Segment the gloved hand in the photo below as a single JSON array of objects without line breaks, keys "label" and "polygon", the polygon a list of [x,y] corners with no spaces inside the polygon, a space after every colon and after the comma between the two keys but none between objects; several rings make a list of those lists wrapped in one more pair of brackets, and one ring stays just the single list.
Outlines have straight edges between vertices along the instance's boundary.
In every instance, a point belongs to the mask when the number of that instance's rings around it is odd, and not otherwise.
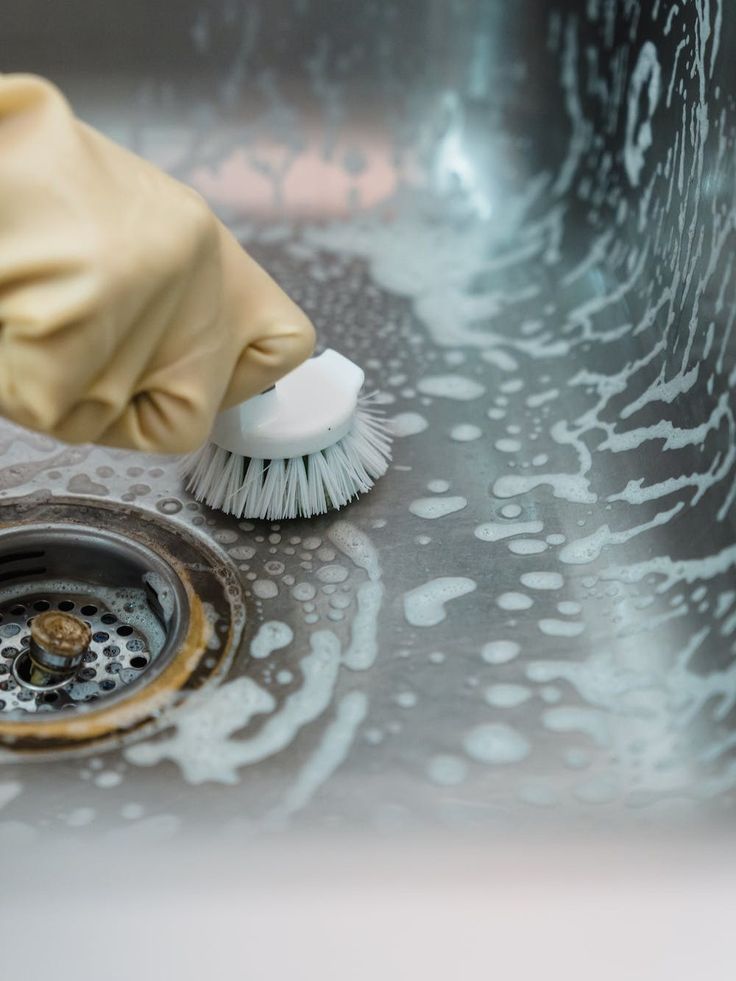
[{"label": "gloved hand", "polygon": [[92,442],[156,452],[186,452],[205,442],[216,412],[258,394],[310,355],[314,343],[313,328],[305,315],[243,250],[197,194],[77,120],[59,92],[47,82],[29,75],[0,75],[0,414],[22,425],[71,443]]}]

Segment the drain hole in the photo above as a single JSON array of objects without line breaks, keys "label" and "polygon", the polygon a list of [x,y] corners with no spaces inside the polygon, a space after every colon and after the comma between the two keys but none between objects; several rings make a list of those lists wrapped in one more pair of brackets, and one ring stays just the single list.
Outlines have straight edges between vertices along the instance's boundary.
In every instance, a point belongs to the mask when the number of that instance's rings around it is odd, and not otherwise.
[{"label": "drain hole", "polygon": [[[52,719],[101,708],[110,716],[110,735],[125,737],[134,733],[128,719],[147,721],[156,710],[157,688],[192,691],[210,674],[202,626],[191,610],[192,591],[214,606],[222,620],[232,621],[233,608],[223,588],[233,572],[213,567],[215,560],[205,545],[201,555],[195,543],[162,522],[154,546],[147,516],[138,538],[128,526],[131,518],[116,507],[99,511],[73,502],[58,506],[44,504],[39,525],[30,525],[25,510],[16,527],[0,521],[0,743],[24,753],[27,745],[47,751],[56,750],[57,736],[44,736]],[[73,663],[58,665],[38,639],[42,618],[56,613],[73,615],[90,626],[88,648],[77,652]],[[108,734],[93,726],[66,729],[59,741],[62,752],[75,751],[89,740],[103,742]],[[180,657],[183,670],[169,673],[166,667]],[[48,521],[48,509],[62,512],[58,522]],[[233,652],[228,645],[221,660],[228,663]],[[0,501],[0,512],[16,511]],[[193,585],[183,569],[194,569]],[[42,714],[35,727],[32,715],[40,710]],[[75,520],[61,520],[69,510]],[[125,712],[117,713],[117,705],[126,706]]]},{"label": "drain hole", "polygon": [[26,657],[17,660],[14,666],[17,677],[24,682],[30,682],[30,677],[31,665],[30,658]]},{"label": "drain hole", "polygon": [[47,684],[39,685],[32,682],[31,677],[33,666],[28,651],[24,650],[14,661],[12,667],[12,671],[17,681],[26,688],[33,689],[29,691],[26,690],[18,692],[16,696],[18,700],[24,702],[33,699],[33,691],[42,691],[45,687],[50,689],[58,687],[66,682],[51,682]]},{"label": "drain hole", "polygon": [[41,551],[29,551],[27,552],[20,552],[0,555],[0,563],[8,563],[18,561],[25,561],[34,559],[45,558],[45,552]]},{"label": "drain hole", "polygon": [[[31,567],[33,568],[18,569],[0,573],[0,582],[15,581],[19,579],[26,579],[45,575],[47,571],[46,567]],[[0,557],[0,563],[4,560]]]}]

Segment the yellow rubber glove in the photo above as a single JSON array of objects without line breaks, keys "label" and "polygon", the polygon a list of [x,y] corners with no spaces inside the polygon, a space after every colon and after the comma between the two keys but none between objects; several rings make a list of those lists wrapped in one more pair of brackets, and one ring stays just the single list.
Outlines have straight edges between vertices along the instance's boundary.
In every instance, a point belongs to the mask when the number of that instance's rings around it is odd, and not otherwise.
[{"label": "yellow rubber glove", "polygon": [[310,355],[315,336],[308,318],[243,250],[196,193],[77,120],[60,93],[46,81],[30,75],[0,75],[0,414],[22,425],[72,443],[91,442],[155,452],[184,453],[205,442],[216,412],[258,394]]}]

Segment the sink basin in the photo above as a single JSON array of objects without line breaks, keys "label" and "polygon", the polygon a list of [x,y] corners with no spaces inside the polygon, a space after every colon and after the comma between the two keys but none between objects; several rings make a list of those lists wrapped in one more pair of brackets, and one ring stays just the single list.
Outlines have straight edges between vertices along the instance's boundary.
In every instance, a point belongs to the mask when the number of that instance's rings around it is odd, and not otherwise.
[{"label": "sink basin", "polygon": [[393,466],[372,493],[342,511],[307,522],[241,523],[193,503],[182,487],[175,461],[95,448],[67,448],[0,422],[1,499],[93,498],[143,508],[215,546],[239,577],[247,608],[243,640],[228,678],[173,714],[166,732],[93,759],[7,766],[4,779],[16,786],[1,815],[30,834],[100,834],[134,825],[159,836],[329,831],[493,833],[506,842],[522,831],[727,828],[736,808],[736,425],[734,403],[736,192],[736,9],[720,0],[690,3],[390,0],[354,5],[306,0],[91,3],[6,0],[3,13],[4,69],[39,72],[60,85],[82,117],[199,189],[245,245],[314,318],[321,348],[332,347],[359,363],[395,432]]}]

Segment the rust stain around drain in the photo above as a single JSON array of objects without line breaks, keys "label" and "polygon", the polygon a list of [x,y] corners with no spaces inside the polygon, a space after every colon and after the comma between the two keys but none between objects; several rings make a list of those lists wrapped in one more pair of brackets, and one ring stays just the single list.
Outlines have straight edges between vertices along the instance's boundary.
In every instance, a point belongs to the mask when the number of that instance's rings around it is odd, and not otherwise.
[{"label": "rust stain around drain", "polygon": [[[109,705],[96,708],[83,708],[77,713],[55,718],[44,717],[9,720],[0,719],[0,742],[12,757],[20,759],[49,758],[71,751],[119,745],[136,733],[146,734],[165,709],[171,707],[209,678],[221,676],[229,664],[239,639],[242,625],[237,617],[229,616],[226,636],[222,636],[215,649],[211,643],[214,628],[205,610],[204,604],[184,564],[139,527],[133,535],[128,527],[126,534],[129,539],[147,547],[168,564],[179,580],[186,594],[188,621],[186,634],[179,647],[159,674],[127,695],[119,697]],[[0,529],[38,526],[36,519],[10,522],[0,521]],[[57,518],[67,524],[85,527],[84,523],[64,515]],[[197,550],[199,561],[208,556],[203,546],[191,544],[189,550]],[[167,528],[168,535],[181,536],[180,528]],[[85,501],[82,506],[88,511],[96,511],[98,507]],[[156,526],[164,523],[143,513]],[[218,578],[222,598],[225,592],[223,582]],[[105,501],[101,507],[106,511],[113,510]],[[214,561],[220,562],[220,557],[212,556],[214,578]],[[45,502],[53,510],[55,502]],[[227,598],[228,610],[232,613],[231,603]]]}]

